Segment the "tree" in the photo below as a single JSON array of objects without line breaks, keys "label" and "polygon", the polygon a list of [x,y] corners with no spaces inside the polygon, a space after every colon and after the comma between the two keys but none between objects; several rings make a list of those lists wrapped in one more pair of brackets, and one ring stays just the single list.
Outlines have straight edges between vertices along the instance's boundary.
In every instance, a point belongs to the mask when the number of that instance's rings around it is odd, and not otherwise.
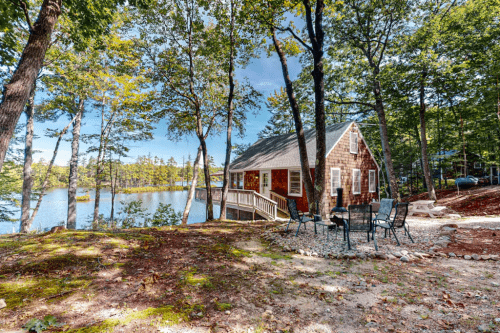
[{"label": "tree", "polygon": [[214,28],[205,26],[199,4],[194,0],[186,0],[178,2],[158,1],[154,9],[146,13],[145,21],[141,33],[141,39],[145,41],[145,52],[147,52],[151,67],[155,69],[152,75],[159,90],[157,101],[160,109],[157,113],[158,117],[168,117],[168,135],[175,140],[185,135],[195,134],[201,145],[204,164],[204,169],[207,192],[208,221],[213,219],[213,206],[208,164],[208,151],[206,143],[206,139],[213,127],[220,128],[220,124],[225,96],[223,77],[223,72],[214,54],[209,52],[210,48],[206,40],[207,35],[215,36]]},{"label": "tree", "polygon": [[[97,38],[107,32],[108,26],[114,20],[113,16],[119,5],[127,4],[131,6],[146,7],[150,0],[100,0],[90,4],[76,0],[43,0],[37,19],[33,25],[27,8],[28,2],[22,1],[14,1],[0,4],[0,27],[5,33],[7,46],[11,47],[13,42],[10,38],[14,26],[24,19],[29,31],[28,39],[17,66],[8,84],[4,85],[2,97],[0,104],[0,171],[1,171],[8,147],[16,125],[23,110],[37,76],[41,69],[46,52],[50,44],[52,32],[62,12],[72,24],[71,35],[77,46],[83,48],[90,39]],[[1,57],[9,51],[0,53]]]},{"label": "tree", "polygon": [[378,116],[379,128],[386,171],[392,198],[396,199],[398,195],[398,185],[394,170],[387,127],[386,111],[384,105],[384,96],[381,71],[388,60],[387,53],[391,51],[395,38],[403,33],[408,26],[408,17],[413,12],[414,0],[408,0],[372,1],[368,2],[360,0],[347,0],[342,2],[336,2],[329,18],[329,32],[335,40],[334,47],[330,48],[330,56],[344,65],[344,68],[349,67],[350,72],[358,77],[346,75],[346,79],[354,79],[358,81],[355,95],[358,99],[344,100],[338,99],[343,95],[334,92],[328,96],[328,100],[334,103],[342,105],[355,105],[375,111]]}]

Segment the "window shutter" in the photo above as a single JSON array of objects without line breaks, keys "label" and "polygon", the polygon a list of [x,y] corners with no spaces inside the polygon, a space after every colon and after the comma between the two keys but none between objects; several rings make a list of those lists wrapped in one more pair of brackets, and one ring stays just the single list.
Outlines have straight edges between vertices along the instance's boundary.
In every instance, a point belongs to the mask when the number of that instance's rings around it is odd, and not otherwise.
[{"label": "window shutter", "polygon": [[357,154],[358,152],[358,133],[354,132],[350,132],[350,152],[354,154]]}]

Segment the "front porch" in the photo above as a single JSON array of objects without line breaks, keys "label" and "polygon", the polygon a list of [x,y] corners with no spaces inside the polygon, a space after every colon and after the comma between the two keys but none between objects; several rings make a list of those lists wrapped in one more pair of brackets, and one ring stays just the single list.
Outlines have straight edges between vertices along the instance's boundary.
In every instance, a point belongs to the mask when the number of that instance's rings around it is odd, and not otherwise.
[{"label": "front porch", "polygon": [[[253,190],[233,189],[229,189],[227,197],[227,207],[230,208],[252,213],[254,220],[256,214],[257,214],[268,220],[276,220],[278,217],[278,210],[286,209],[286,201],[283,197],[276,195],[269,198],[266,197]],[[218,187],[211,188],[213,203],[216,204],[220,204],[222,196],[222,188]],[[207,198],[207,192],[206,188],[196,188],[195,193],[195,199],[197,200],[206,202]]]}]

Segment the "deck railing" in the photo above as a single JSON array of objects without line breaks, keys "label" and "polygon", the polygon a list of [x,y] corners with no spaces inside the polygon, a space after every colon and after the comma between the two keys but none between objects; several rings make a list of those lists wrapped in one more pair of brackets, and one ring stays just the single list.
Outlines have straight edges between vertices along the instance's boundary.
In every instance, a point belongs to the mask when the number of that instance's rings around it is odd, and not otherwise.
[{"label": "deck railing", "polygon": [[[229,188],[227,198],[227,204],[233,205],[241,207],[254,209],[256,212],[265,217],[273,220],[277,218],[277,212],[278,206],[277,202],[270,199],[252,190],[230,189]],[[211,188],[212,196],[213,203],[220,203],[222,196],[222,188]],[[196,188],[195,195],[195,200],[207,201],[207,192],[205,188]]]},{"label": "deck railing", "polygon": [[286,214],[289,214],[288,209],[286,198],[274,192],[270,191],[270,199],[276,202],[277,202],[277,209],[281,211]]}]

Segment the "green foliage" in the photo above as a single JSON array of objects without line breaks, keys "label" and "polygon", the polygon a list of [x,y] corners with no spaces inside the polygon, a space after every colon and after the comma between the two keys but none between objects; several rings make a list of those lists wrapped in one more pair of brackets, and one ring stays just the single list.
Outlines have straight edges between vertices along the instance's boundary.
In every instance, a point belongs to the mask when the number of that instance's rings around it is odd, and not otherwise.
[{"label": "green foliage", "polygon": [[179,225],[181,221],[182,217],[181,212],[177,213],[171,206],[172,205],[160,203],[152,217],[149,221],[150,225],[154,227],[167,226]]},{"label": "green foliage", "polygon": [[43,320],[38,319],[34,318],[29,321],[22,327],[27,330],[29,331],[27,332],[34,332],[39,333],[52,327],[60,327],[64,325],[65,324],[58,323],[56,318],[54,316],[50,315],[46,315]]},{"label": "green foliage", "polygon": [[120,202],[122,207],[119,213],[119,216],[125,215],[121,220],[122,222],[122,228],[130,228],[137,227],[141,226],[140,221],[144,221],[148,219],[149,214],[145,213],[147,209],[142,207],[142,200],[138,200],[136,201],[132,201],[127,203],[123,201]]}]

